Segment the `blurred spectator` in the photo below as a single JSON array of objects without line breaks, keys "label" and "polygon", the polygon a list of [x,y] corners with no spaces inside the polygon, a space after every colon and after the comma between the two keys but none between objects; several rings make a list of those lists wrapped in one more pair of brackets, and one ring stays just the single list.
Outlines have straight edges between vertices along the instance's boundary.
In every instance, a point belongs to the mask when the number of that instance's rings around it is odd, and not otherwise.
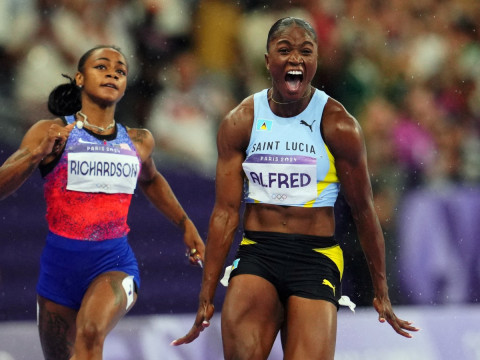
[{"label": "blurred spectator", "polygon": [[[19,103],[22,113],[22,119],[25,127],[31,126],[31,122],[39,118],[51,116],[46,109],[45,102],[50,90],[57,85],[62,74],[74,75],[75,67],[74,59],[78,58],[85,50],[99,44],[114,44],[120,47],[125,54],[132,54],[133,49],[131,39],[128,30],[128,22],[123,11],[127,2],[122,0],[103,0],[99,1],[81,0],[64,0],[60,1],[46,0],[34,0],[34,10],[26,13],[25,25],[19,29],[18,36],[12,46],[15,53],[21,54],[20,62],[16,65],[15,88],[15,96]],[[136,63],[133,59],[129,59],[131,77],[135,73]]]},{"label": "blurred spectator", "polygon": [[242,64],[242,52],[239,48],[238,43],[239,24],[243,16],[243,9],[242,2],[238,1],[208,0],[200,0],[196,8],[192,18],[192,48],[199,65],[207,75],[220,81],[224,82],[225,85],[230,87],[230,91],[234,91],[238,85],[238,78],[242,73],[243,69],[239,66]]},{"label": "blurred spectator", "polygon": [[133,14],[130,29],[135,45],[135,53],[139,65],[138,74],[131,79],[129,86],[130,90],[125,100],[121,103],[118,111],[121,116],[121,122],[134,127],[144,127],[150,113],[153,99],[162,88],[163,82],[160,76],[162,69],[170,63],[175,53],[187,43],[192,31],[192,16],[197,0],[142,0],[133,2],[131,8]]},{"label": "blurred spectator", "polygon": [[61,73],[67,73],[73,65],[73,57],[69,49],[62,47],[54,30],[51,19],[56,7],[51,1],[43,0],[32,0],[25,3],[25,11],[19,12],[14,31],[16,35],[10,45],[10,50],[19,59],[15,66],[13,88],[14,98],[16,99],[22,121],[20,125],[26,128],[30,126],[34,120],[48,115],[45,102],[50,90],[57,84]]},{"label": "blurred spectator", "polygon": [[438,156],[438,150],[435,142],[433,130],[442,121],[441,114],[433,99],[431,91],[422,87],[417,87],[409,92],[405,101],[403,114],[401,116],[393,131],[394,135],[393,142],[398,163],[404,171],[408,174],[407,185],[409,187],[417,186],[423,183],[425,174],[434,166]]},{"label": "blurred spectator", "polygon": [[3,0],[5,1],[0,2],[0,65],[2,70],[0,73],[0,100],[11,99],[13,86],[12,80],[14,72],[15,54],[12,52],[11,45],[15,37],[10,35],[16,30],[16,26],[21,22],[22,15],[29,12],[29,8],[32,4],[27,1]]},{"label": "blurred spectator", "polygon": [[15,64],[23,54],[16,53],[13,45],[17,39],[21,37],[22,32],[20,30],[25,24],[25,18],[28,18],[28,14],[35,11],[32,0],[5,0],[0,3],[0,67],[2,70],[0,73],[0,134],[6,139],[13,144],[18,142],[23,134],[18,127],[18,111],[14,102],[14,94]]},{"label": "blurred spectator", "polygon": [[160,150],[159,155],[168,162],[181,163],[197,170],[200,174],[209,176],[213,175],[216,162],[216,136],[217,126],[222,117],[233,107],[233,97],[229,92],[228,88],[223,87],[203,74],[197,63],[197,59],[190,50],[186,50],[178,54],[164,74],[166,80],[163,90],[157,94],[154,100],[147,126],[152,132]]}]

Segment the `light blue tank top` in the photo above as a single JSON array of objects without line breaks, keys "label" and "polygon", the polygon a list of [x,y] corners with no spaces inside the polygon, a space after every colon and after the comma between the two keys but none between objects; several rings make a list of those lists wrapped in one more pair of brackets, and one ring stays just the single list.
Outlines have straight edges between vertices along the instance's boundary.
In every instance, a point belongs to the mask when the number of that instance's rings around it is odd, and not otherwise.
[{"label": "light blue tank top", "polygon": [[323,111],[328,98],[324,92],[317,89],[306,109],[296,116],[287,118],[276,116],[270,109],[267,96],[268,88],[254,95],[254,120],[249,144],[246,152],[247,156],[243,164],[243,168],[246,175],[245,190],[245,199],[247,203],[264,203],[288,206],[311,207],[330,207],[334,206],[340,188],[335,166],[335,161],[324,141],[320,131]]}]

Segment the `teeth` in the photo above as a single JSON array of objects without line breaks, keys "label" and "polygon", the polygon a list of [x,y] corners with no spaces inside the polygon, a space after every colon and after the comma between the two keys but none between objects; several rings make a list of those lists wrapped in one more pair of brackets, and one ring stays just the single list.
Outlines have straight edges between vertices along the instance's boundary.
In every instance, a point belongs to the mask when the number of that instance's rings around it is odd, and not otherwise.
[{"label": "teeth", "polygon": [[302,75],[302,72],[300,71],[289,71],[288,74],[291,75]]}]

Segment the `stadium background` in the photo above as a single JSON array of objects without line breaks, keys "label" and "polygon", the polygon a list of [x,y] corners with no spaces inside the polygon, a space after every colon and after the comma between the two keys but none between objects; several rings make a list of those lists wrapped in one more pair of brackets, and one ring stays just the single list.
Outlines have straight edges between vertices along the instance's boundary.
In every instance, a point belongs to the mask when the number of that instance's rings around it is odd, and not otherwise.
[{"label": "stadium background", "polygon": [[[365,133],[377,209],[386,238],[390,294],[398,315],[412,320],[423,330],[408,342],[398,337],[387,326],[378,324],[370,303],[372,294],[368,274],[347,207],[341,196],[337,203],[337,236],[345,252],[346,267],[343,292],[359,305],[355,315],[344,309],[339,312],[338,359],[480,359],[479,301],[480,291],[480,242],[476,241],[480,228],[480,144],[479,133],[480,105],[480,5],[479,1],[415,0],[376,1],[372,0],[315,1],[129,0],[4,0],[0,6],[0,161],[4,161],[17,147],[26,129],[36,120],[49,117],[45,103],[51,89],[63,80],[62,72],[74,76],[77,58],[87,49],[99,43],[118,44],[130,60],[129,90],[117,109],[117,120],[130,126],[148,127],[157,139],[156,162],[205,238],[214,198],[215,131],[222,116],[246,95],[269,86],[263,60],[267,30],[276,19],[290,15],[308,18],[318,31],[320,58],[315,85],[342,102],[361,123]],[[220,285],[215,299],[217,311],[212,327],[195,343],[179,349],[168,347],[169,342],[189,329],[196,306],[201,277],[200,270],[186,265],[180,233],[157,213],[139,191],[133,199],[129,220],[131,228],[130,241],[139,261],[143,284],[137,305],[108,340],[105,359],[190,359],[193,351],[199,359],[214,360],[222,356],[218,322],[224,291]],[[36,329],[35,283],[46,229],[41,177],[37,171],[16,193],[0,203],[0,359],[40,359]],[[277,343],[270,359],[281,358]]]}]

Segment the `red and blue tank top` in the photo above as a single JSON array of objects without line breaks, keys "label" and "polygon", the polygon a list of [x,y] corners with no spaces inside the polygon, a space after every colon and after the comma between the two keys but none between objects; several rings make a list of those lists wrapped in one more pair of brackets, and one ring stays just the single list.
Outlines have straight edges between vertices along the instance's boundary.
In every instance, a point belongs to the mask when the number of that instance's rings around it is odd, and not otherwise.
[{"label": "red and blue tank top", "polygon": [[[141,161],[125,127],[117,123],[115,133],[103,136],[96,134],[84,128],[80,129],[76,127],[71,131],[63,152],[53,167],[41,169],[45,179],[44,192],[47,208],[46,217],[50,231],[63,237],[80,240],[98,241],[122,237],[126,235],[130,230],[127,224],[128,211],[141,169]],[[73,116],[68,116],[64,118],[68,124],[76,120]]]}]

